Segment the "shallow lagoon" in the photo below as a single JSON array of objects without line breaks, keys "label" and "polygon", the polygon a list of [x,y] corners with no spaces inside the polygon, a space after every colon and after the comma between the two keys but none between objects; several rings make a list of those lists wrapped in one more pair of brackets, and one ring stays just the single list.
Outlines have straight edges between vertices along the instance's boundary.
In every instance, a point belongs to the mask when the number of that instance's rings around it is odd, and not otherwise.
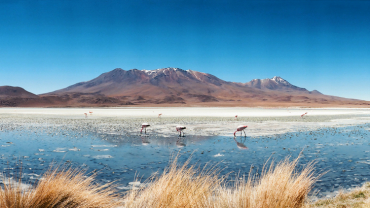
[{"label": "shallow lagoon", "polygon": [[[302,152],[300,167],[313,160],[318,161],[315,166],[318,173],[328,171],[315,185],[315,189],[319,191],[318,197],[331,195],[340,188],[348,189],[370,180],[370,123],[356,126],[323,128],[313,131],[306,131],[302,128],[296,132],[257,137],[228,137],[215,136],[211,137],[199,136],[187,136],[179,139],[175,131],[171,137],[161,137],[150,131],[147,136],[133,135],[121,135],[115,132],[99,132],[60,130],[55,132],[55,128],[1,129],[0,134],[0,167],[4,175],[13,176],[11,174],[22,173],[23,182],[32,184],[48,169],[50,164],[59,165],[66,164],[75,167],[81,167],[91,173],[97,171],[97,180],[101,183],[116,181],[119,191],[125,191],[133,187],[128,184],[138,178],[143,182],[154,173],[162,171],[167,166],[172,155],[181,152],[180,163],[192,156],[191,164],[198,164],[202,166],[207,163],[216,164],[223,169],[221,173],[226,174],[231,172],[230,180],[238,176],[248,175],[251,167],[253,172],[260,172],[263,164],[271,157],[277,162],[290,154],[294,159]],[[239,148],[244,144],[248,149]]]}]

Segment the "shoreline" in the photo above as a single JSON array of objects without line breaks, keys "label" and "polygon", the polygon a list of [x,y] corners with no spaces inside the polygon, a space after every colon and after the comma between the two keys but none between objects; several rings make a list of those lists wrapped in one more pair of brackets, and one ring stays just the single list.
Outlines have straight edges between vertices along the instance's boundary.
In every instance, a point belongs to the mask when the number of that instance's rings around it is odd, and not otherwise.
[{"label": "shoreline", "polygon": [[[41,125],[55,126],[67,130],[71,128],[76,128],[86,131],[109,132],[119,135],[138,134],[142,123],[149,123],[151,126],[147,129],[149,134],[166,137],[176,135],[175,125],[183,125],[187,127],[185,133],[188,135],[211,136],[232,136],[238,125],[247,125],[247,136],[253,137],[273,135],[299,131],[303,130],[307,131],[314,130],[324,127],[341,127],[362,124],[370,122],[370,109],[272,109],[250,108],[128,108],[120,109],[105,108],[85,109],[25,108],[0,108],[0,123],[5,129],[5,126],[19,125],[24,126]],[[301,118],[301,114],[307,112],[309,113]],[[87,112],[87,117],[83,114]],[[90,111],[94,112],[91,114],[88,113]],[[162,114],[160,118],[157,115]],[[237,119],[234,115],[238,115]]]}]

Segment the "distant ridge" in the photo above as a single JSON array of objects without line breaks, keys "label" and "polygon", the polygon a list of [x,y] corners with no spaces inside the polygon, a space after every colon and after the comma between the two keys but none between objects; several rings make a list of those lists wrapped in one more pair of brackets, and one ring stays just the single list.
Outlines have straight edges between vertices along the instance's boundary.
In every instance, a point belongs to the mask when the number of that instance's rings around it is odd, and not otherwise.
[{"label": "distant ridge", "polygon": [[[204,91],[206,89],[224,86],[232,87],[244,91],[253,88],[261,90],[271,90],[286,91],[290,92],[294,91],[305,92],[309,92],[308,90],[293,85],[282,78],[276,76],[271,79],[255,79],[249,82],[243,84],[224,81],[210,74],[189,70],[183,70],[179,68],[173,68],[169,67],[155,70],[143,70],[133,69],[128,71],[118,68],[103,74],[92,80],[85,82],[81,82],[70,86],[66,88],[49,93],[50,94],[56,94],[72,92],[99,93],[106,95],[121,95],[126,94],[126,91],[134,86],[140,88],[145,85],[149,85],[165,89],[169,89],[169,86],[176,87],[173,91],[177,93],[181,93],[187,91],[194,91],[193,93],[203,91],[202,93],[210,94],[210,90]],[[177,91],[180,88],[185,88]]]},{"label": "distant ridge", "polygon": [[316,90],[310,91],[304,88],[293,85],[286,80],[278,76],[272,78],[262,79],[254,79],[246,83],[227,82],[211,74],[190,70],[185,70],[178,68],[168,67],[154,70],[140,70],[136,69],[126,70],[119,68],[113,70],[102,74],[91,80],[77,83],[68,87],[48,93],[37,96],[30,100],[8,100],[4,103],[9,106],[82,106],[112,106],[135,105],[149,106],[153,105],[190,106],[293,106],[357,106],[362,105],[368,107],[370,102],[325,95]]},{"label": "distant ridge", "polygon": [[269,79],[254,79],[251,81],[244,84],[247,86],[252,87],[264,90],[278,90],[289,91],[293,90],[305,92],[309,92],[305,88],[301,88],[293,85],[289,83],[289,82],[278,76],[274,76],[273,78]]},{"label": "distant ridge", "polygon": [[34,94],[27,91],[20,87],[6,86],[0,86],[0,98],[18,97],[19,98],[37,98],[38,96]]}]

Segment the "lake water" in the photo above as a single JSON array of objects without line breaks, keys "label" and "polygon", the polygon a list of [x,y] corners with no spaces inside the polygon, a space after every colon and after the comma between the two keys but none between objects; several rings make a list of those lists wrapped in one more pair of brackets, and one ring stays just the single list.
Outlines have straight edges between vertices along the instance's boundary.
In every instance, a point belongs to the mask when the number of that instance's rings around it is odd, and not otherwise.
[{"label": "lake water", "polygon": [[4,175],[10,176],[22,172],[23,182],[32,184],[48,169],[50,164],[80,167],[90,172],[98,171],[97,181],[101,183],[115,181],[122,192],[130,188],[129,183],[140,177],[142,182],[154,173],[162,171],[167,166],[172,155],[181,151],[180,164],[192,156],[191,164],[197,164],[201,166],[207,163],[216,164],[223,169],[221,174],[232,173],[229,178],[234,178],[235,174],[247,175],[253,165],[253,172],[258,172],[269,158],[279,161],[290,155],[295,159],[302,151],[302,157],[299,162],[299,168],[313,160],[317,160],[316,172],[320,173],[328,171],[315,185],[315,189],[319,191],[318,197],[325,196],[341,188],[347,189],[362,184],[370,179],[370,124],[336,128],[322,128],[315,131],[305,131],[304,129],[294,132],[266,137],[222,137],[216,136],[212,137],[190,136],[179,138],[175,132],[172,137],[162,137],[149,133],[145,136],[135,135],[118,135],[114,132],[78,132],[63,130],[58,131],[45,127],[21,129],[0,129],[0,167]]}]

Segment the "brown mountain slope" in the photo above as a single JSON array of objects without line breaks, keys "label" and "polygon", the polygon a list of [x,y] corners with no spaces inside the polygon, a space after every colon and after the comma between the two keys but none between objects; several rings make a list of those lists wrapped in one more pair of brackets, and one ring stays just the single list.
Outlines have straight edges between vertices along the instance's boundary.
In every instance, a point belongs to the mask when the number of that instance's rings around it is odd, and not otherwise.
[{"label": "brown mountain slope", "polygon": [[129,70],[115,69],[109,72],[104,73],[92,80],[75,84],[63,89],[33,97],[25,97],[19,96],[0,98],[0,106],[65,107],[110,106],[136,105],[147,106],[248,106],[293,106],[316,107],[342,107],[346,106],[361,107],[370,107],[370,102],[324,95],[315,90],[311,91],[292,85],[287,81],[280,77],[274,77],[270,79],[255,79],[246,83],[227,82],[216,77],[210,74],[189,70],[184,70],[177,68],[164,68],[155,70],[139,70],[135,69]]},{"label": "brown mountain slope", "polygon": [[245,106],[268,105],[272,104],[275,105],[293,105],[300,106],[304,105],[311,106],[318,104],[323,105],[361,105],[366,102],[362,101],[331,96],[324,95],[317,91],[310,91],[293,85],[280,77],[274,77],[271,79],[256,79],[246,83],[241,83],[227,82],[216,77],[210,74],[189,70],[184,70],[177,68],[165,68],[154,70],[139,70],[135,69],[129,70],[116,69],[103,74],[92,80],[85,82],[81,82],[63,89],[48,93],[42,96],[51,95],[59,96],[74,93],[87,93],[98,94],[114,98],[141,105],[160,104],[198,104],[207,103],[207,105],[240,105]]},{"label": "brown mountain slope", "polygon": [[9,98],[13,97],[22,98],[37,98],[38,96],[34,94],[27,91],[20,87],[6,86],[0,86],[0,98]]}]

